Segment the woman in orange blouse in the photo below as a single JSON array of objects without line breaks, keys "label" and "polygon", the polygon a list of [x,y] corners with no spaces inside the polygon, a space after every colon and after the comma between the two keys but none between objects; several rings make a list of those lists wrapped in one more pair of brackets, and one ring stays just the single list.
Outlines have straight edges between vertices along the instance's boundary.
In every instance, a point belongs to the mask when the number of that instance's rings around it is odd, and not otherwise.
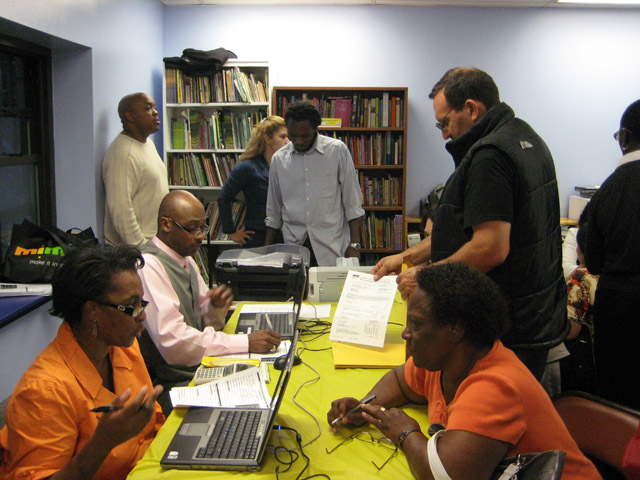
[{"label": "woman in orange blouse", "polygon": [[[602,480],[594,465],[582,454],[541,385],[514,353],[505,347],[499,339],[507,324],[507,305],[496,284],[480,271],[461,263],[439,263],[419,270],[416,277],[417,286],[409,296],[407,324],[403,333],[409,358],[406,363],[386,373],[365,397],[376,395],[375,400],[348,416],[346,412],[360,403],[356,398],[346,397],[334,401],[327,417],[329,423],[343,416],[342,420],[331,427],[336,432],[339,426],[360,426],[368,422],[403,450],[415,478],[433,480],[490,479],[503,458],[520,454],[559,450],[566,452],[562,480]],[[429,440],[421,425],[400,408],[408,404],[426,405],[430,423],[445,427]]]},{"label": "woman in orange blouse", "polygon": [[[143,330],[144,311],[143,290],[137,272],[144,262],[138,250],[132,247],[106,247],[101,249],[83,248],[72,251],[53,277],[53,306],[51,313],[63,319],[56,338],[36,359],[20,380],[8,404],[5,427],[0,433],[0,478],[9,479],[124,479],[147,448],[165,419],[155,399],[163,389],[153,387],[136,340]],[[114,405],[114,410],[102,413],[91,410],[104,405]]]}]

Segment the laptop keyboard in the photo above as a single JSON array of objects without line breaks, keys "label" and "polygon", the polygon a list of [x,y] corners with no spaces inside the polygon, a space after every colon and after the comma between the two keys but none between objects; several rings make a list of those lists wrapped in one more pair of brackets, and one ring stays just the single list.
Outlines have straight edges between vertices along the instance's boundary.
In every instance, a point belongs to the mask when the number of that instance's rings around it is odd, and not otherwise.
[{"label": "laptop keyboard", "polygon": [[241,410],[224,410],[220,414],[213,432],[209,440],[207,447],[200,448],[196,456],[198,458],[221,458],[250,459],[256,456],[259,437],[256,437],[256,432],[260,423],[261,411]]},{"label": "laptop keyboard", "polygon": [[[269,319],[273,327],[273,330],[277,332],[288,332],[290,329],[290,315],[286,313],[276,313],[272,314],[269,314]],[[265,326],[268,325],[263,315],[263,320],[262,324]]]}]

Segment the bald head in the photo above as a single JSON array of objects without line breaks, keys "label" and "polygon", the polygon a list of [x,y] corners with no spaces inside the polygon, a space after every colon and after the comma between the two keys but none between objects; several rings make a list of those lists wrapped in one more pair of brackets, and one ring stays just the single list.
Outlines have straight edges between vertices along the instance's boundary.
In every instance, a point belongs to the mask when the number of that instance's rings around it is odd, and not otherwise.
[{"label": "bald head", "polygon": [[148,95],[142,92],[139,92],[127,95],[121,99],[118,105],[118,114],[123,124],[127,122],[126,113],[132,111],[134,104],[141,102],[146,102]]},{"label": "bald head", "polygon": [[158,226],[157,237],[163,242],[184,257],[193,255],[199,249],[204,237],[202,233],[205,223],[205,212],[202,203],[190,192],[182,190],[173,190],[164,197],[160,205],[158,215]]},{"label": "bald head", "polygon": [[179,217],[181,213],[193,209],[199,210],[203,208],[202,204],[194,195],[187,191],[183,190],[173,190],[164,197],[159,208],[159,218],[163,216],[168,217]]},{"label": "bald head", "polygon": [[148,136],[156,132],[159,128],[160,124],[155,102],[150,96],[142,92],[127,95],[120,100],[118,107],[118,114],[122,123],[124,132],[139,141],[145,143]]}]

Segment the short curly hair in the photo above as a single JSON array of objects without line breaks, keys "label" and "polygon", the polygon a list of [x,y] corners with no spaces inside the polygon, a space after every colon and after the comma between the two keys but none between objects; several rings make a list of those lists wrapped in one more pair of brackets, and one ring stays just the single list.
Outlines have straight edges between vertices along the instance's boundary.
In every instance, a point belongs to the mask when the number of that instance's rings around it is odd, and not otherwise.
[{"label": "short curly hair", "polygon": [[315,129],[322,123],[322,119],[320,114],[313,104],[307,101],[297,101],[287,108],[285,114],[285,122],[288,124],[291,119],[297,122],[305,121],[309,121],[310,126]]},{"label": "short curly hair", "polygon": [[422,268],[417,273],[417,285],[430,299],[429,308],[434,317],[435,321],[438,325],[459,325],[465,329],[465,339],[471,344],[477,347],[482,347],[491,345],[505,333],[508,326],[508,313],[507,304],[497,285],[486,275],[477,269],[462,263],[445,263]]},{"label": "short curly hair", "polygon": [[65,256],[62,265],[55,270],[52,280],[52,306],[50,313],[63,319],[72,326],[81,322],[83,305],[88,301],[106,301],[106,295],[113,290],[113,278],[116,274],[126,271],[136,271],[144,266],[144,260],[139,250],[131,246],[105,246],[101,247],[81,247],[73,250]]}]

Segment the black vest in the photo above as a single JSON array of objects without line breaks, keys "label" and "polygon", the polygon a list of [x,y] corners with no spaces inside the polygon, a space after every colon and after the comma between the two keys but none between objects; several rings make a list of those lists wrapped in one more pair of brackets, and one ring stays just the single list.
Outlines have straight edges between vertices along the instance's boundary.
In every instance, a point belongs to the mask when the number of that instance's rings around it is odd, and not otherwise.
[{"label": "black vest", "polygon": [[469,170],[477,151],[485,148],[496,149],[504,153],[513,164],[516,174],[510,235],[510,251],[504,263],[487,273],[498,284],[509,303],[511,327],[502,340],[508,346],[514,348],[547,349],[560,343],[568,332],[566,297],[567,292],[561,264],[562,252],[558,190],[553,159],[545,143],[527,123],[517,118],[509,106],[502,103],[493,108],[465,134],[446,146],[456,161],[457,167],[445,186],[436,215],[432,240],[432,258],[434,262],[450,256],[472,238],[472,229],[463,229],[464,192]]}]

